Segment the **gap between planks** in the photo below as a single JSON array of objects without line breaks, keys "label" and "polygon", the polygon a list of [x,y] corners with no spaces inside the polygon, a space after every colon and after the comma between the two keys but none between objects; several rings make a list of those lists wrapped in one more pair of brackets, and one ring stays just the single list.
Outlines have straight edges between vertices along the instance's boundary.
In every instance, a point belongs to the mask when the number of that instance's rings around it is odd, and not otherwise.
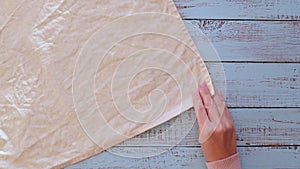
[{"label": "gap between planks", "polygon": [[[235,21],[213,20],[192,20],[187,22],[191,23],[196,27],[193,29],[189,28],[189,33],[196,43],[196,45],[200,52],[200,54],[205,61],[214,61],[237,62],[243,63],[250,62],[248,63],[255,62],[271,62],[286,63],[300,62],[300,37],[298,36],[300,33],[300,21],[295,22],[287,21],[262,22],[252,21]],[[207,37],[218,53],[219,58],[211,57],[211,53],[205,48],[201,48],[201,45],[208,42],[199,41],[199,37],[195,31],[200,30]]]},{"label": "gap between planks", "polygon": [[[97,168],[105,169],[112,168],[133,168],[137,169],[146,168],[161,168],[163,169],[168,168],[177,169],[202,168],[206,168],[205,164],[205,160],[200,147],[193,148],[176,147],[172,149],[168,149],[164,152],[160,154],[153,156],[145,158],[138,157],[132,158],[128,157],[129,155],[133,155],[141,151],[139,148],[125,149],[121,150],[120,154],[115,154],[108,152],[104,152],[79,163],[72,166],[67,167],[66,169],[70,169]],[[247,169],[260,168],[258,169],[280,168],[299,169],[300,163],[300,154],[299,147],[295,148],[283,147],[238,147],[238,152],[240,156],[242,168]],[[147,148],[144,148],[144,151],[147,151]],[[151,154],[151,146],[149,152]]]},{"label": "gap between planks", "polygon": [[227,104],[230,107],[300,107],[300,63],[294,63],[285,64],[277,63],[209,63],[205,63],[210,73],[213,82],[217,89],[222,91],[226,94]]},{"label": "gap between planks", "polygon": [[[294,109],[229,109],[235,124],[237,136],[237,145],[242,147],[245,146],[258,146],[256,147],[265,146],[295,146],[300,145],[300,130],[299,126],[300,122],[300,108]],[[196,123],[194,110],[192,109],[187,111],[163,124],[158,126],[143,133],[118,145],[119,146],[159,146],[157,147],[166,146],[199,146],[198,137],[198,126]],[[189,125],[194,122],[193,126]]]}]

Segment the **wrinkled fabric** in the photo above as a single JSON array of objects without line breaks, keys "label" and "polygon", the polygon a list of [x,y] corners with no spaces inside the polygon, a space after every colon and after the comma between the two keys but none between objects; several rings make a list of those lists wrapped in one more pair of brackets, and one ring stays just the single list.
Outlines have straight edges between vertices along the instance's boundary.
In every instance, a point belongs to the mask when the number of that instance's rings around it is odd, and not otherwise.
[{"label": "wrinkled fabric", "polygon": [[[209,75],[204,64],[182,22],[174,4],[172,0],[149,0],[145,1],[125,0],[89,0],[85,1],[63,0],[0,0],[0,7],[0,147],[0,168],[60,168],[87,158],[121,142],[156,126],[178,115],[192,106],[191,92],[196,89],[198,81],[206,81],[213,95],[213,90]],[[118,35],[128,35],[125,37]]]},{"label": "wrinkled fabric", "polygon": [[235,154],[224,159],[212,162],[207,162],[206,164],[208,169],[241,169],[241,167],[239,155],[237,152],[236,154]]}]

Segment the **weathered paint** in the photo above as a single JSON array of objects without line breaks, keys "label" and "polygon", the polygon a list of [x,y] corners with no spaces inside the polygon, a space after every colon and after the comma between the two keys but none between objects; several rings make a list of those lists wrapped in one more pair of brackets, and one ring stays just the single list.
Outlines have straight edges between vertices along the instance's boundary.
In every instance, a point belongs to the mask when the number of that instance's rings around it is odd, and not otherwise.
[{"label": "weathered paint", "polygon": [[[160,155],[147,158],[130,158],[122,157],[106,152],[102,153],[91,158],[76,165],[71,166],[66,169],[122,169],[167,169],[206,169],[205,161],[200,147],[176,147]],[[283,147],[239,147],[238,150],[240,156],[243,169],[271,169],[269,168],[299,169],[300,163],[300,147],[294,146],[285,146]],[[138,148],[132,148],[131,151],[139,151]],[[145,146],[144,149],[148,149]]]},{"label": "weathered paint", "polygon": [[226,89],[227,99],[227,103],[229,107],[300,107],[300,63],[207,63],[208,70],[209,70],[212,76],[213,82],[218,86],[224,82],[219,80],[221,76],[219,72],[219,67],[223,66],[225,71],[227,90]]},{"label": "weathered paint", "polygon": [[196,18],[207,19],[244,19],[267,20],[300,20],[300,1],[296,0],[174,0],[175,3],[181,15],[185,19],[192,19]]},{"label": "weathered paint", "polygon": [[[300,62],[300,21],[270,21],[266,22],[258,21],[235,21],[213,20],[193,20],[188,22],[190,22],[202,31],[212,43],[219,55],[221,61],[266,62]],[[217,59],[203,55],[204,60],[209,61],[214,61]],[[190,32],[192,37],[197,37],[194,33]]]},{"label": "weathered paint", "polygon": [[[274,146],[279,145],[300,145],[300,108],[231,108],[229,109],[235,124],[237,136],[237,146],[266,146],[270,145]],[[126,147],[139,146],[143,147],[148,145],[142,144],[148,139],[152,146],[167,146],[167,143],[173,143],[181,137],[184,131],[189,130],[189,125],[184,121],[189,121],[193,122],[195,118],[194,110],[190,109],[179,116],[169,121],[146,132],[126,141],[118,146],[122,146]],[[198,137],[198,126],[195,122],[194,126],[189,133],[177,146],[199,146]],[[156,135],[159,135],[167,130],[169,134],[154,141],[150,138]],[[182,128],[178,130],[177,125]]]},{"label": "weathered paint", "polygon": [[[262,169],[277,168],[300,169],[300,163],[300,116],[300,50],[300,0],[256,0],[252,1],[244,0],[174,0],[177,7],[182,17],[189,20],[203,31],[213,43],[220,55],[221,61],[226,61],[223,65],[225,70],[227,86],[227,104],[231,107],[230,110],[236,126],[238,150],[241,156],[242,168],[247,169],[258,168]],[[178,146],[160,155],[147,158],[136,159],[117,156],[107,152],[102,153],[68,168],[72,169],[99,168],[103,169],[116,168],[133,168],[137,169],[148,168],[205,168],[205,161],[197,140],[197,126],[194,126],[189,133]],[[171,125],[175,123],[184,128],[182,121],[195,118],[193,110],[189,110],[175,119],[150,130],[138,136],[133,140],[129,140],[122,144],[118,145],[119,150],[123,151],[123,154],[138,152],[141,148],[145,150],[163,146],[163,139],[171,141],[179,136],[178,131],[172,130]],[[156,142],[150,147],[146,147],[138,142],[139,138],[144,139],[166,130],[171,130],[171,135]],[[223,84],[219,79],[221,75],[215,70],[221,63],[210,63],[209,58],[204,58],[216,85]],[[164,147],[169,150],[172,147]]]}]

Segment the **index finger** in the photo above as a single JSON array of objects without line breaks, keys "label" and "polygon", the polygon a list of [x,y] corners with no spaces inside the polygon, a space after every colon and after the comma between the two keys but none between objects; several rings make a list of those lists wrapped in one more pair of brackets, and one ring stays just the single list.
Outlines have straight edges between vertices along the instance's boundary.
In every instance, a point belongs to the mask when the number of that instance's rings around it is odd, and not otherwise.
[{"label": "index finger", "polygon": [[196,116],[200,130],[202,128],[206,120],[209,120],[207,114],[207,113],[204,107],[202,100],[198,91],[197,91],[193,93],[193,100],[194,108]]},{"label": "index finger", "polygon": [[211,121],[215,121],[215,122],[219,120],[220,118],[219,110],[218,110],[211,94],[206,84],[204,83],[200,84],[199,85],[199,89],[200,95],[203,101],[205,109],[206,109],[208,117]]}]

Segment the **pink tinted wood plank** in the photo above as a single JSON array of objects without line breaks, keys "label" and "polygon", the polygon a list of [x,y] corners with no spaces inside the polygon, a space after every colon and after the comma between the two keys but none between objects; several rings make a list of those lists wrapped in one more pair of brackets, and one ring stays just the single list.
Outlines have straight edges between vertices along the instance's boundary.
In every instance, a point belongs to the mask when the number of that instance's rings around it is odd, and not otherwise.
[{"label": "pink tinted wood plank", "polygon": [[[231,108],[230,111],[235,124],[237,135],[237,146],[251,146],[274,145],[300,145],[300,130],[299,126],[300,122],[300,108],[274,108],[252,109]],[[195,117],[194,110],[190,109],[179,116],[167,122],[133,138],[128,140],[118,146],[151,146],[155,147],[176,145],[181,146],[199,146],[198,137],[198,126],[195,122]],[[188,122],[194,123],[192,129]],[[176,144],[176,140],[183,140],[178,144]],[[190,131],[186,136],[185,131]],[[155,137],[160,139],[152,139]]]},{"label": "pink tinted wood plank", "polygon": [[[213,20],[193,20],[190,21],[194,26],[201,29],[202,31],[212,43],[215,47],[219,55],[221,61],[244,61],[267,62],[300,62],[300,21],[271,21],[267,22],[251,21],[235,21]],[[206,49],[202,49],[200,52],[205,61],[215,61],[216,59],[207,54]],[[197,41],[199,37],[193,30],[189,29],[191,36]],[[197,45],[201,50],[201,43]]]},{"label": "pink tinted wood plank", "polygon": [[185,19],[191,19],[189,18],[198,19],[250,19],[275,20],[300,20],[300,1],[296,0],[242,0],[174,0],[175,3],[181,15]]},{"label": "pink tinted wood plank", "polygon": [[[67,167],[67,169],[84,169],[88,168],[115,169],[142,169],[146,168],[169,169],[189,169],[194,168],[200,169],[205,168],[205,160],[202,153],[201,148],[197,147],[177,147],[167,151],[166,152],[156,156],[144,158],[139,158],[138,153],[141,148],[139,147],[128,149],[124,149],[122,154],[126,157],[112,154],[108,152],[102,153],[75,165]],[[238,150],[241,160],[241,164],[243,169],[252,169],[256,168],[263,169],[278,168],[299,169],[300,163],[300,147],[294,146],[288,146],[284,147],[239,147]],[[137,158],[129,158],[125,155],[135,154]],[[143,147],[143,149],[147,149],[147,147]]]}]

